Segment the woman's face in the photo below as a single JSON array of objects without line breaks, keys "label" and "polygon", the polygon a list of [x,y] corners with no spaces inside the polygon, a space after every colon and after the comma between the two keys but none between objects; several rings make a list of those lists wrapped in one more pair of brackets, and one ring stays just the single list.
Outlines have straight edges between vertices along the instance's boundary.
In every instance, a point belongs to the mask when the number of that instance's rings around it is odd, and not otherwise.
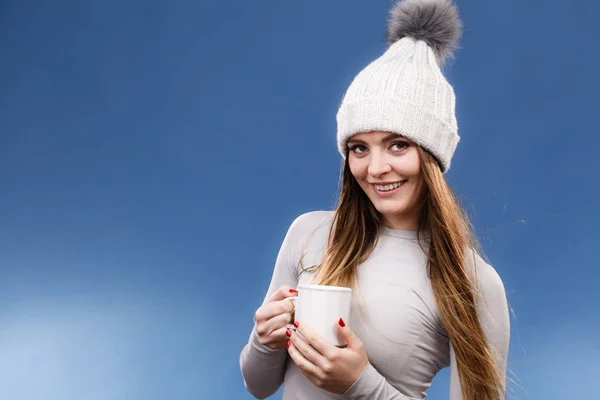
[{"label": "woman's face", "polygon": [[413,230],[418,230],[419,211],[418,204],[423,192],[424,185],[420,167],[420,159],[416,144],[410,140],[399,135],[387,132],[367,132],[354,135],[347,141],[349,166],[352,174],[378,211],[383,215],[385,224],[391,228]]}]

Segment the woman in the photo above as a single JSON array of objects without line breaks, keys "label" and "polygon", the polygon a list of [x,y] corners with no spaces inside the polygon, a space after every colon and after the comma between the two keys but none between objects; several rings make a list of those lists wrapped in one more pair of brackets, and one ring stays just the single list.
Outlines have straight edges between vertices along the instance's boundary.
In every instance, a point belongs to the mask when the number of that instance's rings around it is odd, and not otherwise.
[{"label": "woman", "polygon": [[[309,212],[298,217],[291,225],[280,249],[267,295],[255,315],[255,326],[239,360],[246,387],[257,398],[269,397],[283,384],[283,399],[422,399],[437,371],[450,365],[450,400],[498,399],[505,397],[505,380],[510,328],[504,284],[494,269],[480,258],[467,218],[444,178],[458,142],[454,92],[439,68],[451,54],[461,34],[461,23],[454,5],[448,0],[404,0],[393,6],[388,27],[389,49],[357,75],[346,92],[337,115],[339,152],[344,157],[341,194],[336,210]],[[350,321],[339,320],[338,329],[348,346],[342,349],[326,343],[301,321],[296,321],[297,333],[285,328],[292,320],[293,303],[286,298],[297,295],[293,288],[303,283],[353,287],[355,295]]]}]

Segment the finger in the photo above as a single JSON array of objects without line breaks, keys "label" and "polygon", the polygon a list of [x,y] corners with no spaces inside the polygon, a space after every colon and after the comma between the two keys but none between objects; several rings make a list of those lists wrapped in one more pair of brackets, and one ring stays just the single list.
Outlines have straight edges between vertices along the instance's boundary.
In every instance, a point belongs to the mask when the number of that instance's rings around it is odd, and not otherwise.
[{"label": "finger", "polygon": [[363,342],[356,336],[352,330],[345,322],[342,318],[340,318],[337,325],[338,331],[343,340],[345,341],[349,348],[353,349],[357,349],[363,346]]},{"label": "finger", "polygon": [[327,370],[330,363],[324,356],[313,348],[298,332],[294,333],[291,331],[286,332],[290,338],[289,339],[296,348],[302,355],[305,358],[320,369],[322,371]]},{"label": "finger", "polygon": [[330,359],[334,352],[340,349],[325,341],[325,339],[308,326],[304,324],[300,321],[296,321],[295,324],[297,331],[302,335],[304,339],[308,344],[322,355],[329,359]]},{"label": "finger", "polygon": [[295,346],[291,341],[287,341],[288,353],[294,362],[305,376],[306,376],[312,381],[319,378],[319,368],[310,361],[303,356],[303,355]]},{"label": "finger", "polygon": [[282,300],[288,297],[297,296],[298,291],[288,285],[282,285],[277,291],[272,294],[268,301],[269,302],[273,302]]},{"label": "finger", "polygon": [[257,332],[259,336],[259,343],[268,346],[272,348],[277,348],[281,349],[285,348],[285,344],[289,338],[286,334],[286,331],[289,329],[285,326],[276,329],[268,333],[267,334],[266,328],[257,327]]},{"label": "finger", "polygon": [[[286,325],[290,323],[292,318],[291,314],[287,312],[276,316],[270,319],[266,322],[267,326],[267,334],[270,335],[275,331],[281,328],[285,328]],[[285,329],[283,332],[285,333]]]},{"label": "finger", "polygon": [[269,342],[272,343],[280,345],[282,349],[289,338],[286,334],[286,331],[289,329],[285,327],[281,327],[274,331],[273,331],[269,337]]},{"label": "finger", "polygon": [[290,313],[294,308],[294,304],[289,300],[281,300],[279,301],[271,302],[264,305],[256,312],[256,319],[259,321],[263,321],[268,320],[278,315],[286,313]]}]

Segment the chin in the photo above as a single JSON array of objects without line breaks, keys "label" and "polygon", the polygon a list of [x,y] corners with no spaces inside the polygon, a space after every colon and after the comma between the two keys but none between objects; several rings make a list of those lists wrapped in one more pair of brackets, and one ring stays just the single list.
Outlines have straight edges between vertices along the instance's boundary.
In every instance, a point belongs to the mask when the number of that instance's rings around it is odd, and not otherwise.
[{"label": "chin", "polygon": [[374,204],[378,212],[385,216],[398,216],[406,213],[408,208],[404,205],[394,205],[378,204]]}]

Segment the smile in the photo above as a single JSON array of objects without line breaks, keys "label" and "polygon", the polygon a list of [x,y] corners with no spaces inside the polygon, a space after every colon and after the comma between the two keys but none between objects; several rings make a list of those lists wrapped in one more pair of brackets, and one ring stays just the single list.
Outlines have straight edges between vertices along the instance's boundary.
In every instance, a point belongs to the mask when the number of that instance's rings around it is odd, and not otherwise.
[{"label": "smile", "polygon": [[398,188],[404,183],[407,181],[405,180],[403,181],[402,181],[390,184],[382,185],[375,184],[373,185],[377,191],[384,192],[388,192]]}]

